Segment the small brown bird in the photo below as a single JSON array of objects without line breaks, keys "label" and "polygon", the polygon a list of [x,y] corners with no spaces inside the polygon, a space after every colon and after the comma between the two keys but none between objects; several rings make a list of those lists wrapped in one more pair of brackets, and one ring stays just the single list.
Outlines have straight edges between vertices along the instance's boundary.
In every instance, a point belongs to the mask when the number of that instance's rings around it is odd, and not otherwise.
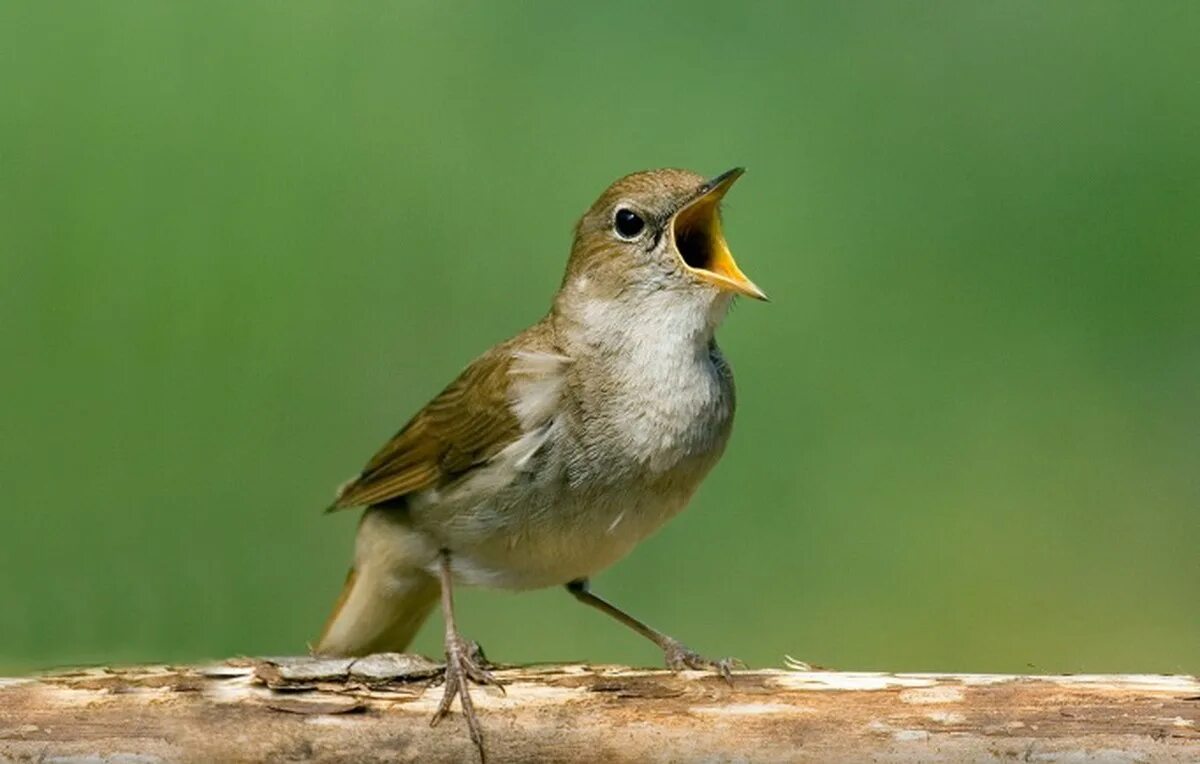
[{"label": "small brown bird", "polygon": [[453,583],[518,590],[564,585],[575,598],[612,616],[660,646],[671,670],[712,668],[729,677],[731,660],[708,660],[590,592],[587,579],[615,562],[680,511],[721,455],[731,430],[735,404],[732,374],[713,337],[736,293],[766,299],[732,259],[721,229],[719,202],[743,171],[740,167],[708,180],[688,171],[665,169],[631,174],[610,185],[578,223],[565,276],[548,314],[531,327],[481,355],[376,454],[359,475],[342,486],[331,509],[366,506],[357,535],[354,565],[316,648],[318,654],[348,656],[405,649],[439,597],[445,623],[446,683],[433,723],[444,717],[457,694],[473,740],[483,754],[482,737],[466,682],[494,684],[477,648],[458,635],[451,596]]}]

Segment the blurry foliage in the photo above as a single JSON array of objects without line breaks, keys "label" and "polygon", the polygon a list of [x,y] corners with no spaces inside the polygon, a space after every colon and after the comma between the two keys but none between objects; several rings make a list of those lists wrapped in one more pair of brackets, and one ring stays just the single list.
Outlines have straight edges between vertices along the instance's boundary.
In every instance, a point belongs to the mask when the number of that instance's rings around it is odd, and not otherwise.
[{"label": "blurry foliage", "polygon": [[[774,300],[738,306],[720,336],[738,375],[740,407],[732,446],[687,512],[596,582],[597,589],[700,650],[777,666],[784,654],[844,669],[1200,671],[1200,6],[1193,3],[627,3],[621,4],[147,2],[0,4],[0,351],[4,355],[0,583],[0,669],[91,660],[150,660],[301,651],[318,630],[349,565],[355,514],[321,515],[334,487],[478,352],[539,317],[558,283],[574,219],[612,179],[631,170],[673,164],[712,174],[739,163],[750,170],[726,204],[726,231],[742,266]],[[659,661],[653,648],[559,592],[462,594],[463,627],[499,660]],[[436,617],[417,648],[439,651]]]}]

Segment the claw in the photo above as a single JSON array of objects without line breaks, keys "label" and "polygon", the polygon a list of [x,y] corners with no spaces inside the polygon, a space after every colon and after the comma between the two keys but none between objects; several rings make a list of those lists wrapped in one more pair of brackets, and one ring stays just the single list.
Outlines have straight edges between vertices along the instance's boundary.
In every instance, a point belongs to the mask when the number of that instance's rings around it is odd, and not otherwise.
[{"label": "claw", "polygon": [[664,651],[664,656],[667,667],[673,671],[680,671],[685,669],[700,670],[712,669],[730,685],[733,686],[732,671],[736,668],[745,668],[745,663],[735,658],[708,659],[691,650],[676,640],[670,640]]},{"label": "claw", "polygon": [[447,641],[446,664],[443,675],[444,688],[442,697],[430,722],[431,727],[437,726],[448,714],[456,695],[459,699],[463,716],[466,721],[471,739],[479,752],[481,764],[485,764],[486,756],[481,727],[469,691],[469,682],[487,686],[494,686],[504,692],[504,688],[491,673],[479,665],[482,651],[476,643],[454,639]]},{"label": "claw", "polygon": [[466,644],[468,659],[478,667],[485,669],[492,669],[497,667],[486,656],[482,647],[477,641],[469,640]]}]

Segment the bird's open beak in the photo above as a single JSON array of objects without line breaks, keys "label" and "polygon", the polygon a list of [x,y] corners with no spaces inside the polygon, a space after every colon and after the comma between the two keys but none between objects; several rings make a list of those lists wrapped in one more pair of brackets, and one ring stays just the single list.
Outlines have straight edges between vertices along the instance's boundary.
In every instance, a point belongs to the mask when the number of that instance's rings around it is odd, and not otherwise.
[{"label": "bird's open beak", "polygon": [[723,289],[763,300],[767,299],[766,295],[740,270],[730,252],[722,232],[719,213],[719,203],[731,186],[745,171],[741,168],[736,168],[707,181],[675,214],[671,223],[675,246],[686,268],[698,277]]}]

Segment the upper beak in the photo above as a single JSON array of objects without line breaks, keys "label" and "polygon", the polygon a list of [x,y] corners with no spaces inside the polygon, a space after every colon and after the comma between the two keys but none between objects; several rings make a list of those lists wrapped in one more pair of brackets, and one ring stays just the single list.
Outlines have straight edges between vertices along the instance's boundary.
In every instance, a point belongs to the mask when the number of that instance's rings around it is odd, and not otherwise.
[{"label": "upper beak", "polygon": [[675,245],[686,268],[700,278],[723,289],[766,301],[767,297],[739,268],[734,260],[722,233],[719,214],[719,203],[734,182],[744,173],[744,168],[734,168],[706,182],[682,204],[671,220],[671,224]]}]

